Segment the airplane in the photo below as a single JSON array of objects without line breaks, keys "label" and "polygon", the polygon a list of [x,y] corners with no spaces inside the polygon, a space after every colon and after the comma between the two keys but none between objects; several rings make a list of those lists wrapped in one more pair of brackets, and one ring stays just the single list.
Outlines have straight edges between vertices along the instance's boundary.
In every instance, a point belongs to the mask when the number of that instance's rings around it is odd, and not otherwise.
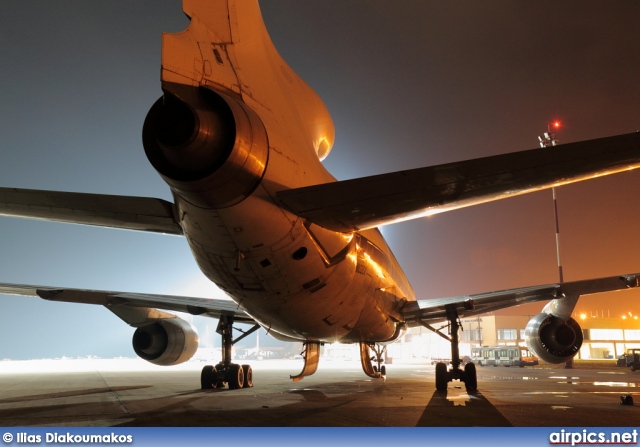
[{"label": "airplane", "polygon": [[[378,227],[624,171],[640,167],[639,133],[630,134],[341,181],[337,181],[321,164],[334,144],[333,122],[321,99],[282,59],[269,38],[257,1],[183,0],[183,8],[191,23],[182,33],[163,34],[161,83],[163,96],[151,107],[143,127],[143,145],[148,160],[172,190],[173,202],[152,198],[0,188],[0,215],[178,235],[185,237],[202,272],[234,301],[177,296],[1,283],[0,293],[40,297],[46,300],[103,305],[135,329],[132,342],[136,354],[151,363],[168,366],[189,360],[198,348],[198,336],[193,326],[172,311],[218,319],[223,349],[222,362],[202,368],[200,387],[207,389],[226,386],[235,389],[254,386],[251,366],[233,363],[232,346],[260,327],[279,340],[304,344],[304,367],[290,379],[297,381],[316,372],[322,343],[359,343],[363,372],[372,378],[385,378],[384,348],[412,327],[423,326],[450,340],[452,365],[436,364],[436,389],[445,391],[449,380],[462,380],[469,391],[478,389],[474,363],[461,366],[458,353],[459,319],[531,302],[550,301],[529,323],[525,333],[530,350],[543,360],[560,364],[579,352],[583,333],[571,314],[580,296],[639,287],[638,273],[528,287],[442,299],[418,299]],[[242,322],[253,326],[235,339],[233,331]],[[447,321],[447,331],[434,325]]]}]

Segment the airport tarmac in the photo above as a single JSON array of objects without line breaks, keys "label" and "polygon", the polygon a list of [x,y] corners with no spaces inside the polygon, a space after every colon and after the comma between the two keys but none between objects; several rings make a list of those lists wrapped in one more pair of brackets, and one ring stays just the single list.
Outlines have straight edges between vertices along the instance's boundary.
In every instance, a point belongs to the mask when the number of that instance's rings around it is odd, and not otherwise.
[{"label": "airport tarmac", "polygon": [[[253,361],[255,387],[241,390],[199,390],[199,377],[203,363],[192,362],[172,368],[155,367],[140,360],[85,359],[48,361],[0,362],[0,426],[384,426],[546,426],[550,427],[637,426],[640,416],[640,373],[617,367],[577,367],[573,369],[542,367],[513,368],[497,367],[478,368],[478,392],[470,395],[465,392],[463,383],[451,382],[446,393],[434,390],[434,366],[427,363],[387,365],[387,380],[373,380],[364,375],[357,361],[322,361],[316,374],[294,384],[288,377],[301,369],[302,361]],[[636,405],[620,405],[621,395],[632,395]]]}]

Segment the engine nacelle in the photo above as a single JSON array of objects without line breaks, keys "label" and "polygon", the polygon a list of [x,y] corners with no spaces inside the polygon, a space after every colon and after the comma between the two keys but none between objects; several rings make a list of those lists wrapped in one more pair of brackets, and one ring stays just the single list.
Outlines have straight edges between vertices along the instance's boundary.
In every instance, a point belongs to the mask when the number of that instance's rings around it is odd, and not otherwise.
[{"label": "engine nacelle", "polygon": [[542,313],[533,317],[528,323],[525,330],[525,339],[530,351],[531,351],[539,358],[547,362],[556,364],[564,362],[575,355],[579,350],[583,341],[583,336],[582,331],[578,323],[572,317],[565,321],[561,318],[551,314]]},{"label": "engine nacelle", "polygon": [[189,360],[195,353],[198,347],[199,340],[198,335],[194,327],[188,322],[179,318],[172,318],[158,321],[148,325],[140,327],[134,332],[132,343],[136,354],[143,359],[157,365],[168,366],[179,364]]},{"label": "engine nacelle", "polygon": [[268,144],[266,131],[258,115],[238,97],[206,88],[164,83],[165,95],[154,104],[148,113],[143,128],[143,145],[149,161],[176,193],[192,204],[206,208],[225,208],[238,203],[251,194],[259,184],[265,172],[268,158]]}]

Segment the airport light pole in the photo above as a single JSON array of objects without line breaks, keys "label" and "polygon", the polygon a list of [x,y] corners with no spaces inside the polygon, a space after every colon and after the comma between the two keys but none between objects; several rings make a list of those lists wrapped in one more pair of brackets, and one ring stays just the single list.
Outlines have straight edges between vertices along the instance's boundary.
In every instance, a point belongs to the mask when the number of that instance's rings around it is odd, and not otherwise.
[{"label": "airport light pole", "polygon": [[[559,233],[559,224],[557,203],[556,188],[552,186],[552,194],[554,210],[555,227],[556,231],[555,235],[556,237],[556,251],[559,279],[560,284],[564,281],[560,254]],[[560,128],[560,122],[556,120],[552,123],[548,123],[548,129],[543,135],[538,137],[541,148],[556,146],[559,142],[556,135],[556,131]]]},{"label": "airport light pole", "polygon": [[[556,253],[559,278],[559,283],[563,283],[564,281],[560,252],[559,225],[556,188],[552,186],[552,194],[554,211],[555,229]],[[553,123],[548,123],[547,130],[542,136],[538,136],[539,143],[541,148],[552,147],[558,145],[559,141],[556,133],[560,126],[560,122],[556,119]],[[569,369],[573,367],[573,357],[572,357],[566,361],[564,368]]]}]

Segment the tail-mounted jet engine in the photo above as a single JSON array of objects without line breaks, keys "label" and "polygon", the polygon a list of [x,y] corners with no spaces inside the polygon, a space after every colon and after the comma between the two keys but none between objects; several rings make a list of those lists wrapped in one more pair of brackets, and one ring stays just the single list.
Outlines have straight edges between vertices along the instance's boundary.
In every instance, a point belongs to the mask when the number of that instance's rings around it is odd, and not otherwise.
[{"label": "tail-mounted jet engine", "polygon": [[163,87],[165,94],[150,108],[143,127],[143,143],[147,158],[175,192],[194,205],[206,208],[225,208],[238,203],[251,194],[259,184],[265,172],[268,156],[268,144],[266,131],[258,115],[238,97],[204,88],[165,83]]},{"label": "tail-mounted jet engine", "polygon": [[134,350],[139,357],[154,364],[164,366],[170,366],[182,363],[190,359],[195,353],[198,347],[199,340],[198,335],[194,327],[186,321],[179,318],[170,318],[172,319],[159,320],[151,324],[140,327],[134,332],[132,343]]},{"label": "tail-mounted jet engine", "polygon": [[578,323],[572,318],[565,319],[551,314],[542,313],[533,317],[528,323],[525,330],[525,339],[530,350],[539,358],[547,362],[556,364],[564,362],[575,355],[579,350],[583,341],[583,336],[582,331]]}]

